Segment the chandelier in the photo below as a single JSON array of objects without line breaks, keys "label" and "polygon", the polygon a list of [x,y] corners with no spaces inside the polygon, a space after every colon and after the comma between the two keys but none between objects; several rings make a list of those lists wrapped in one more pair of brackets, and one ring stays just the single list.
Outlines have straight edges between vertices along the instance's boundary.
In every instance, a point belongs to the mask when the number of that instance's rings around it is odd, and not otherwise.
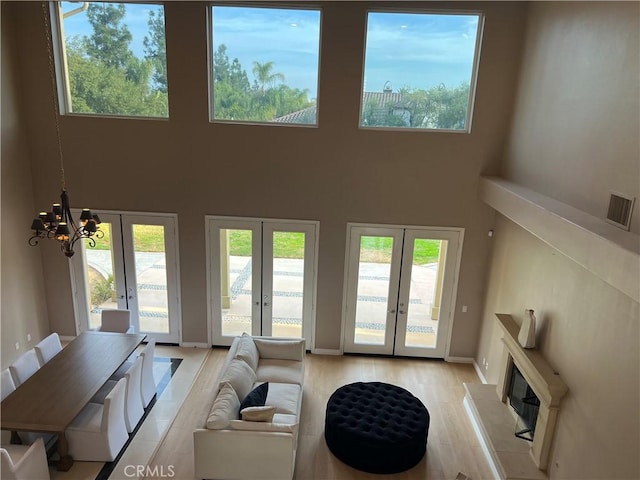
[{"label": "chandelier", "polygon": [[51,211],[45,212],[40,212],[39,216],[33,220],[31,227],[33,234],[28,241],[29,245],[34,246],[38,245],[40,239],[54,239],[59,242],[62,252],[68,257],[72,257],[74,253],[74,246],[77,241],[84,238],[88,239],[90,247],[95,247],[95,238],[102,238],[105,234],[97,227],[101,222],[98,216],[91,213],[90,209],[83,209],[80,218],[80,223],[76,224],[71,213],[65,180],[58,106],[54,72],[54,61],[52,47],[52,39],[47,8],[47,2],[42,2],[46,41],[49,59],[49,69],[53,99],[53,112],[55,121],[58,151],[60,160],[61,184],[61,203],[53,203]]}]

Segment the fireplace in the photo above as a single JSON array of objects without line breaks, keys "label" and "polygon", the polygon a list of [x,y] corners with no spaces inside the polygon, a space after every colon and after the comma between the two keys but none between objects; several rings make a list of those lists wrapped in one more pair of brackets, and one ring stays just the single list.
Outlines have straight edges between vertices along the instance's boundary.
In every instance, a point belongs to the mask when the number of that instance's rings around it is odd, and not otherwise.
[{"label": "fireplace", "polygon": [[[464,384],[466,394],[464,402],[475,429],[496,476],[504,480],[513,478],[535,480],[548,479],[544,472],[547,468],[561,401],[568,389],[566,385],[543,356],[540,350],[523,348],[518,341],[519,326],[509,314],[495,314],[503,333],[502,342],[504,348],[499,363],[501,367],[497,384]],[[514,422],[517,429],[514,436]]]}]

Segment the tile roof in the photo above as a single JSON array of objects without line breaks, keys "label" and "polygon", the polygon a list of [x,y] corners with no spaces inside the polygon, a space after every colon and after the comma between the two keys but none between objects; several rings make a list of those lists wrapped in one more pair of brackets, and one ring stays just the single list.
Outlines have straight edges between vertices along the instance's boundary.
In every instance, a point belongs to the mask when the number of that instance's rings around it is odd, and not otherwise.
[{"label": "tile roof", "polygon": [[[364,92],[363,99],[365,104],[371,101],[377,102],[379,108],[384,109],[384,115],[388,108],[407,108],[403,103],[403,94],[398,92],[382,91],[384,92]],[[273,119],[272,122],[293,124],[308,123],[305,120],[316,117],[317,108],[315,105]]]}]

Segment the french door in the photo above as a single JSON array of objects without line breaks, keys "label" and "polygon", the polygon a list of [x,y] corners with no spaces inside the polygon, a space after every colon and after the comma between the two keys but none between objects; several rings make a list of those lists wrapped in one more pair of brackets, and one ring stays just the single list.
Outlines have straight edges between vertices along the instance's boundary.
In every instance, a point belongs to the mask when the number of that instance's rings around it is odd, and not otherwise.
[{"label": "french door", "polygon": [[105,308],[129,309],[131,313],[131,322],[136,332],[144,333],[155,338],[157,342],[180,343],[180,315],[178,277],[176,216],[172,215],[120,214],[98,212],[101,219],[100,229],[103,233],[93,248],[84,240],[75,245],[83,243],[71,260],[77,328],[79,332],[98,327],[101,323],[101,311]]},{"label": "french door", "polygon": [[318,223],[303,221],[279,221],[263,219],[235,219],[223,217],[207,217],[208,231],[210,314],[212,341],[213,345],[229,345],[234,338],[244,332],[255,335],[304,338],[311,342],[312,326],[315,312],[316,254]]},{"label": "french door", "polygon": [[463,234],[463,229],[418,228],[363,226],[350,224],[348,228],[349,240],[344,311],[344,352],[444,358],[453,314],[456,284]]}]

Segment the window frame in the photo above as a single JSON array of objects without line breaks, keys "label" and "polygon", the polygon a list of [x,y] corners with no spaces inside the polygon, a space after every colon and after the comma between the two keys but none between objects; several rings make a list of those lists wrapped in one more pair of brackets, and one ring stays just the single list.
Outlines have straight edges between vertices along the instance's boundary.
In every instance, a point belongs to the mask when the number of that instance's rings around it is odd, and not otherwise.
[{"label": "window frame", "polygon": [[[486,16],[483,10],[451,9],[445,9],[391,8],[374,8],[366,8],[365,18],[362,60],[362,74],[360,86],[360,97],[358,117],[358,129],[365,131],[385,131],[406,132],[470,134],[471,133],[476,94],[481,51]],[[467,104],[467,112],[465,122],[465,128],[459,130],[451,129],[420,128],[385,126],[363,126],[364,94],[364,88],[368,33],[369,17],[370,13],[418,15],[422,14],[435,15],[478,15],[478,25],[476,37],[469,89],[469,96]]]},{"label": "window frame", "polygon": [[[207,31],[207,59],[208,89],[208,112],[210,124],[287,127],[319,129],[320,121],[320,89],[323,23],[324,12],[321,6],[315,3],[304,4],[298,3],[293,4],[257,2],[235,2],[222,0],[208,3],[206,15]],[[312,124],[304,124],[273,122],[268,122],[222,119],[215,119],[214,102],[214,81],[215,77],[214,66],[214,56],[213,7],[255,8],[317,11],[319,15],[318,58],[317,71],[316,114],[316,121]]]},{"label": "window frame", "polygon": [[[66,43],[63,37],[64,29],[62,5],[62,0],[56,0],[54,1],[49,1],[49,19],[52,38],[51,39],[52,51],[54,63],[54,73],[58,98],[58,110],[60,115],[78,117],[140,120],[167,121],[170,119],[170,108],[168,108],[166,117],[162,116],[151,116],[118,114],[98,113],[72,112],[72,104],[66,47]],[[162,7],[164,16],[165,3],[160,0],[150,1],[145,3]],[[104,3],[121,3],[126,4],[139,5],[139,2],[131,1],[108,1]],[[166,15],[165,18],[165,41],[166,39]]]}]

